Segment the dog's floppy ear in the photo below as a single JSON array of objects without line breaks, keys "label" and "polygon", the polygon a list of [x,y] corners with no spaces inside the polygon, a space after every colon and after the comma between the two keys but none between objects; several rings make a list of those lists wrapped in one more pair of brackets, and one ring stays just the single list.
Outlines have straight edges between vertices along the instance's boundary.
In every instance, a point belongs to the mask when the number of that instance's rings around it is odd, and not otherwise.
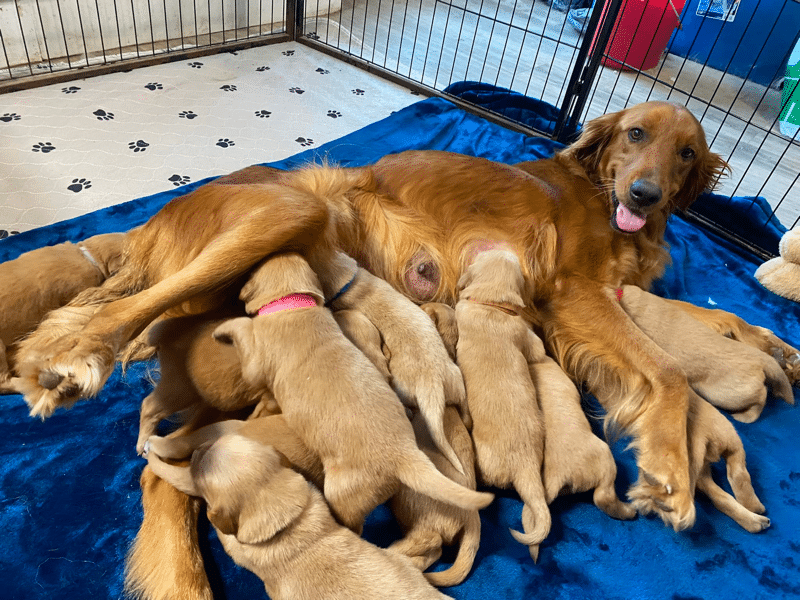
[{"label": "dog's floppy ear", "polygon": [[682,211],[687,210],[699,195],[707,191],[713,191],[717,184],[720,177],[724,174],[729,174],[731,170],[727,162],[717,154],[707,150],[698,159],[687,177],[682,187],[674,198],[674,207]]},{"label": "dog's floppy ear", "polygon": [[221,323],[213,332],[213,338],[218,342],[227,345],[231,345],[235,346],[241,356],[243,352],[248,350],[252,344],[253,334],[253,320],[248,317],[239,317]]},{"label": "dog's floppy ear", "polygon": [[[242,509],[238,519],[238,530],[235,535],[240,543],[253,544],[265,542],[287,527],[298,518],[310,501],[311,493],[308,482],[298,473],[281,465],[279,471],[269,478],[252,496],[248,496],[246,504]],[[275,452],[277,462],[278,452]]]},{"label": "dog's floppy ear", "polygon": [[595,180],[604,150],[613,138],[619,118],[619,113],[610,113],[594,119],[584,124],[578,138],[559,154],[564,157],[578,162],[583,168],[591,180]]},{"label": "dog's floppy ear", "polygon": [[180,491],[191,496],[202,496],[196,486],[190,471],[190,467],[181,467],[165,463],[151,450],[148,454],[148,463],[153,472],[160,478],[167,482]]}]

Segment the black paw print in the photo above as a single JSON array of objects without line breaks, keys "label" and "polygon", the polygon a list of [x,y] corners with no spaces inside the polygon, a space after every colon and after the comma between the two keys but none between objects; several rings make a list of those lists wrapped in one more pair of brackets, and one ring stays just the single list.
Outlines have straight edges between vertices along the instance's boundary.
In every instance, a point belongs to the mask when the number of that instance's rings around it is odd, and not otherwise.
[{"label": "black paw print", "polygon": [[237,90],[237,87],[234,85],[224,84],[226,85],[221,86],[220,89],[225,91],[228,92],[232,92]]},{"label": "black paw print", "polygon": [[0,229],[0,239],[4,239],[10,236],[11,235],[15,235],[19,233],[18,231],[12,231],[4,230]]},{"label": "black paw print", "polygon": [[308,32],[310,33],[306,34],[306,37],[313,40],[318,40],[320,39],[319,36],[316,32]]},{"label": "black paw print", "polygon": [[181,118],[192,119],[196,118],[198,115],[192,111],[181,111],[178,116]]},{"label": "black paw print", "polygon": [[229,139],[225,138],[221,139],[220,138],[216,144],[216,145],[225,148],[236,145],[235,144],[235,142]]},{"label": "black paw print", "polygon": [[289,90],[291,93],[302,94],[306,91],[298,87],[293,87]]},{"label": "black paw print", "polygon": [[114,119],[114,113],[108,112],[101,109],[96,110],[92,113],[97,117],[98,120],[105,121]]},{"label": "black paw print", "polygon": [[144,152],[149,145],[149,144],[142,140],[138,140],[128,144],[129,149],[133,150],[135,152]]},{"label": "black paw print", "polygon": [[256,69],[257,72],[262,72],[270,70],[270,67],[268,66],[261,66]]},{"label": "black paw print", "polygon": [[342,116],[342,115],[343,114],[338,111],[330,110],[327,112],[327,116],[333,118],[338,118]]},{"label": "black paw print", "polygon": [[270,111],[264,110],[260,110],[255,112],[255,116],[262,118],[267,118],[272,114]]},{"label": "black paw print", "polygon": [[286,50],[288,51],[284,51],[281,53],[285,56],[292,56],[296,53],[295,52],[294,50]]},{"label": "black paw print", "polygon": [[173,185],[177,187],[185,184],[191,181],[189,177],[175,174],[167,179],[174,184]]},{"label": "black paw print", "polygon": [[204,63],[200,62],[191,62],[187,64],[190,66],[190,67],[199,69],[202,68],[202,67]]},{"label": "black paw print", "polygon": [[313,139],[309,138],[298,137],[295,141],[299,143],[302,146],[308,146],[313,145],[314,142]]},{"label": "black paw print", "polygon": [[81,191],[92,187],[90,181],[81,177],[80,179],[73,179],[71,184],[66,188],[75,193],[77,193]]},{"label": "black paw print", "polygon": [[50,142],[39,142],[41,143],[34,144],[31,151],[38,152],[47,153],[56,149]]},{"label": "black paw print", "polygon": [[353,94],[358,95],[364,95],[364,90],[358,89],[354,89],[352,90],[351,90]]},{"label": "black paw print", "polygon": [[81,88],[74,86],[69,86],[71,87],[66,87],[61,90],[63,93],[68,94],[73,94],[78,92]]},{"label": "black paw print", "polygon": [[330,73],[330,71],[322,68],[318,68],[317,67],[316,72],[324,75]]},{"label": "black paw print", "polygon": [[20,120],[21,116],[15,113],[4,113],[0,118],[1,123],[2,122],[10,122],[16,120]]},{"label": "black paw print", "polygon": [[163,89],[163,88],[162,84],[158,83],[149,83],[143,87],[151,91],[159,90]]}]

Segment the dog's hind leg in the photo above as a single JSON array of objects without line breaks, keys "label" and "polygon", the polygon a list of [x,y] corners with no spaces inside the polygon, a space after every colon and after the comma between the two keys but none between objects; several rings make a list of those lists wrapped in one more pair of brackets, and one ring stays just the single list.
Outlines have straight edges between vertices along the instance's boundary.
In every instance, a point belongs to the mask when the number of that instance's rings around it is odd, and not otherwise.
[{"label": "dog's hind leg", "polygon": [[439,559],[442,553],[443,538],[439,534],[432,530],[418,530],[412,529],[406,536],[390,545],[387,549],[393,552],[407,556],[420,571],[424,571],[437,560]]},{"label": "dog's hind leg", "polygon": [[[274,188],[237,190],[237,186],[217,186],[218,190],[224,190],[224,204],[218,200],[220,210],[224,207],[233,214],[227,218],[225,229],[210,238],[197,255],[180,269],[134,295],[121,298],[103,306],[80,332],[60,338],[50,348],[46,359],[27,366],[27,370],[40,385],[25,395],[32,416],[49,417],[59,406],[71,404],[81,398],[96,395],[112,372],[117,352],[156,318],[167,310],[190,300],[214,293],[235,280],[267,255],[283,249],[311,246],[324,231],[328,221],[328,208],[322,199],[287,188]],[[192,217],[197,221],[185,224],[202,230],[202,220],[209,213],[198,210]],[[258,205],[253,205],[253,194],[258,194]]]},{"label": "dog's hind leg", "polygon": [[770,519],[762,515],[757,514],[749,510],[715,483],[712,478],[710,464],[706,463],[697,481],[697,488],[707,495],[717,509],[731,518],[750,533],[759,533],[770,526]]},{"label": "dog's hind leg", "polygon": [[126,558],[125,577],[125,590],[127,594],[140,600],[214,600],[201,555],[197,531],[197,521],[202,501],[184,494],[156,476],[149,467],[145,467],[141,477],[142,499],[144,514],[142,525]]}]

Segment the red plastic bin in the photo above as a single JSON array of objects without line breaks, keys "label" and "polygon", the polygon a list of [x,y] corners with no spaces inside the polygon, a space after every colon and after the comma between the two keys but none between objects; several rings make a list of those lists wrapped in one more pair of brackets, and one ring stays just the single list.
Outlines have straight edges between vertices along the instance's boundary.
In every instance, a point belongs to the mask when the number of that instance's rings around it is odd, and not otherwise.
[{"label": "red plastic bin", "polygon": [[[683,10],[685,0],[623,0],[622,7],[614,25],[605,53],[602,64],[612,68],[627,70],[645,70],[655,67],[658,63],[674,30],[679,24],[678,14]],[[606,2],[603,11],[604,19],[610,2]],[[593,45],[599,32],[598,27]]]}]

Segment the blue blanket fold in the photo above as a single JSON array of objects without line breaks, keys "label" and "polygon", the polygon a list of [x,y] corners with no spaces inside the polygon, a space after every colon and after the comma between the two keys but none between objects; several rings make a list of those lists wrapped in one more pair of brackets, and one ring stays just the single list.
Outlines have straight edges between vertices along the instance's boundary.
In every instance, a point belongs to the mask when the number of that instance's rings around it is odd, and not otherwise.
[{"label": "blue blanket fold", "polygon": [[[508,528],[520,529],[521,503],[513,492],[500,490],[496,501],[482,513],[482,544],[472,573],[463,585],[443,591],[460,600],[509,599],[702,599],[712,600],[800,598],[800,421],[797,409],[771,398],[760,420],[749,425],[734,423],[743,440],[754,485],[773,526],[757,536],[746,532],[699,495],[697,524],[691,530],[677,534],[656,519],[640,517],[630,522],[615,522],[592,505],[590,493],[561,497],[552,504],[553,528],[542,546],[538,565],[531,561],[527,549],[513,540]],[[30,418],[21,396],[4,396],[0,425],[0,520],[4,533],[0,547],[0,572],[5,573],[0,598],[66,600],[122,597],[124,556],[137,531],[142,517],[138,479],[145,461],[135,455],[139,401],[152,390],[147,376],[154,363],[133,364],[125,376],[117,369],[99,396],[58,412],[44,423]],[[417,103],[359,131],[271,165],[288,169],[323,158],[344,166],[369,164],[386,154],[414,148],[447,150],[512,163],[549,156],[559,145],[505,130],[437,98]],[[673,263],[654,289],[661,295],[732,311],[754,324],[766,326],[795,346],[800,346],[800,306],[766,291],[752,276],[759,263],[751,254],[676,216],[666,230]],[[1,240],[0,262],[40,246],[138,226],[172,198],[205,183],[199,182]],[[263,586],[255,576],[235,566],[223,552],[207,522],[201,522],[201,538],[216,598],[265,598]],[[379,506],[366,523],[365,537],[385,547],[400,534],[387,508]],[[618,491],[621,496],[637,475],[633,458],[622,439],[612,447],[619,463]],[[436,569],[447,568],[454,556],[448,548]],[[717,481],[724,481],[724,464],[714,465]],[[759,228],[749,220],[744,228]]]}]

